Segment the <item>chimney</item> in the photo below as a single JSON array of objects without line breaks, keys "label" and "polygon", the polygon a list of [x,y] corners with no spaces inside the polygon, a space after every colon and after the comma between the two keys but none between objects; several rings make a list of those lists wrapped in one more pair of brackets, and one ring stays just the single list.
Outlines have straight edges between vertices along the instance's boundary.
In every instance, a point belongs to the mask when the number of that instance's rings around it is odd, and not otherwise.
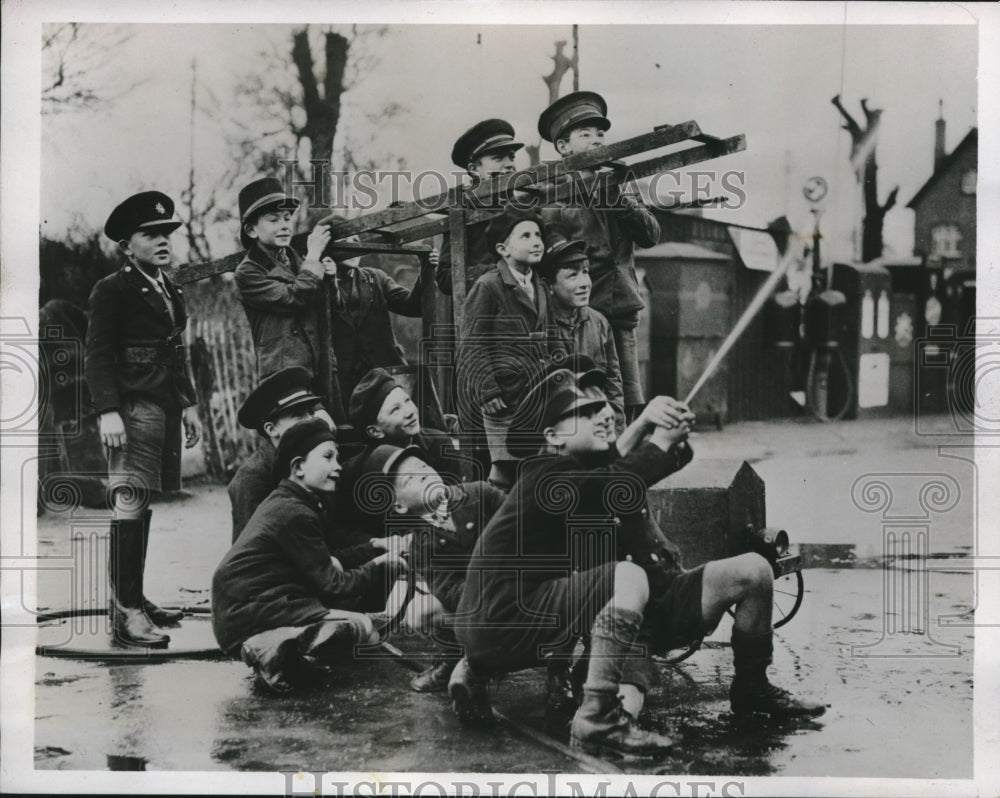
[{"label": "chimney", "polygon": [[945,157],[945,122],[943,118],[943,100],[939,100],[939,117],[935,124],[934,172],[936,172]]}]

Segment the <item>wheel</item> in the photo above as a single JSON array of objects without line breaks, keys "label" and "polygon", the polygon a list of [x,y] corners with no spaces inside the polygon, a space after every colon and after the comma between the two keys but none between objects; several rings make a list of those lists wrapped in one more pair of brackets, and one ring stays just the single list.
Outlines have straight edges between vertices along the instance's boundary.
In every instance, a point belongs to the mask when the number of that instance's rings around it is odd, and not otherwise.
[{"label": "wheel", "polygon": [[773,628],[779,628],[786,624],[795,616],[801,605],[804,593],[804,580],[801,570],[785,575],[776,580],[774,586],[773,615]]},{"label": "wheel", "polygon": [[[784,626],[794,617],[801,605],[804,594],[804,580],[801,570],[781,576],[775,580],[773,594],[773,617],[772,624],[775,629]],[[732,607],[726,611],[733,617],[735,613]]]}]

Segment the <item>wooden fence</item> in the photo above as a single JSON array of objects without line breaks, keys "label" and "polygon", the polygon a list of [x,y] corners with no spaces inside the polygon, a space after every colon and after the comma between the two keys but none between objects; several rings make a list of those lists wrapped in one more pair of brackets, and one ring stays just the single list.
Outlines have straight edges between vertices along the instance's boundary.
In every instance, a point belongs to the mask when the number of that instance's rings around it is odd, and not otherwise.
[{"label": "wooden fence", "polygon": [[252,340],[245,319],[191,317],[185,332],[195,379],[198,402],[204,427],[204,446],[208,473],[213,477],[228,479],[257,446],[257,433],[242,428],[237,421],[238,409],[255,384],[255,362]]}]

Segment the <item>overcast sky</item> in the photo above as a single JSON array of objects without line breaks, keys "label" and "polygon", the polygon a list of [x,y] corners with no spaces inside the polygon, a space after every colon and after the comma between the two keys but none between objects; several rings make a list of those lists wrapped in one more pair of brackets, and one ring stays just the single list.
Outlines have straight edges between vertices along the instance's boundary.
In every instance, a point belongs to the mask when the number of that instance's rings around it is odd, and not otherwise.
[{"label": "overcast sky", "polygon": [[[713,215],[745,224],[761,224],[784,213],[802,233],[811,229],[811,218],[800,188],[810,175],[823,176],[832,188],[822,224],[833,255],[849,257],[856,184],[848,159],[850,141],[830,100],[838,92],[857,120],[863,121],[859,98],[884,111],[878,147],[880,196],[899,184],[899,204],[886,220],[886,242],[897,255],[911,253],[913,214],[904,207],[931,173],[938,100],[943,99],[949,152],[977,122],[977,32],[975,26],[652,26],[580,26],[580,87],[601,92],[609,104],[610,142],[645,132],[660,124],[696,120],[706,132],[722,136],[746,133],[747,151],[716,162],[717,168],[744,171],[748,200],[744,208]],[[133,39],[110,55],[111,74],[145,77],[142,86],[105,110],[42,117],[42,233],[59,237],[75,218],[97,230],[114,204],[131,192],[155,186],[177,198],[188,180],[191,61],[197,59],[203,101],[210,89],[222,114],[233,101],[235,83],[262,65],[258,52],[273,42],[290,47],[290,25],[135,25]],[[370,143],[371,151],[398,154],[412,170],[449,170],[453,139],[472,123],[493,115],[509,119],[524,142],[537,144],[536,122],[548,96],[541,76],[550,72],[554,41],[572,38],[570,25],[533,27],[398,25],[367,48],[380,60],[349,93],[339,135]],[[214,121],[199,115],[196,126],[195,162],[198,176],[213,180],[229,159]],[[392,100],[407,110],[390,124],[378,128],[365,117]],[[542,158],[556,155],[546,143]],[[562,93],[571,90],[568,75]]]}]

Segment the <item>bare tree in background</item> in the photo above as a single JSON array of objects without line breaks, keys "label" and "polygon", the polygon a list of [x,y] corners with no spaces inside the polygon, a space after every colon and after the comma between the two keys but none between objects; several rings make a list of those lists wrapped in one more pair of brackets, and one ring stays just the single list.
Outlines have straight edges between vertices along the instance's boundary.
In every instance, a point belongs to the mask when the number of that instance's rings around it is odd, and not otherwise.
[{"label": "bare tree in background", "polygon": [[140,85],[144,81],[131,76],[127,80],[120,70],[113,69],[112,59],[116,52],[131,39],[133,34],[122,26],[99,24],[62,23],[44,26],[42,44],[43,71],[41,97],[43,114],[94,108],[119,98]]},{"label": "bare tree in background", "polygon": [[[559,97],[561,84],[566,73],[572,69],[573,75],[573,91],[579,91],[579,66],[578,35],[577,26],[573,25],[573,56],[567,56],[564,51],[567,43],[565,40],[555,41],[555,54],[551,57],[553,61],[553,71],[542,78],[548,88],[549,96],[548,104],[551,105]],[[540,159],[539,152],[540,144],[525,146],[526,152],[532,165],[538,164]]]},{"label": "bare tree in background", "polygon": [[[331,170],[355,171],[368,168],[386,169],[403,167],[404,159],[372,150],[372,131],[405,112],[405,106],[392,100],[373,110],[365,109],[354,97],[365,76],[375,70],[379,60],[372,43],[386,34],[387,27],[351,27],[348,32],[328,28],[319,32],[307,26],[293,32],[290,51],[285,39],[274,43],[271,49],[261,54],[263,68],[246,76],[237,90],[248,121],[236,120],[238,134],[233,141],[235,150],[240,153],[244,179],[263,172],[284,178],[286,161],[294,161],[293,171],[296,181],[311,182],[309,160],[320,161],[325,192],[331,193]],[[343,129],[346,111],[364,125],[356,135]],[[324,200],[303,191],[299,197],[307,204]],[[247,174],[246,164],[253,164],[253,174]],[[261,130],[260,119],[269,121]],[[341,199],[334,190],[333,199]]]},{"label": "bare tree in background", "polygon": [[876,150],[877,136],[882,110],[869,108],[866,98],[860,101],[867,127],[862,128],[846,109],[837,94],[831,101],[844,119],[843,128],[849,132],[852,140],[851,161],[858,179],[862,186],[864,206],[864,216],[862,224],[861,262],[868,262],[881,256],[883,251],[883,237],[884,217],[895,205],[899,188],[895,187],[889,194],[884,204],[880,204],[878,198]]}]

